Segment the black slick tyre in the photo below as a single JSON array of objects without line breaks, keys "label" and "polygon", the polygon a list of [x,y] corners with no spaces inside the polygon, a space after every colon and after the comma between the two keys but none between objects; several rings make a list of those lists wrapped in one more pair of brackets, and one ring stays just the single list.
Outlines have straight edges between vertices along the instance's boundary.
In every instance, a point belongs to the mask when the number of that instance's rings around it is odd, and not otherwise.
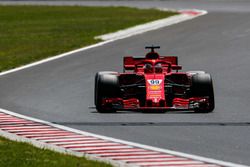
[{"label": "black slick tyre", "polygon": [[214,97],[213,83],[212,80],[211,75],[207,73],[198,73],[192,76],[191,97],[203,97],[205,96],[209,98],[209,106],[203,107],[202,106],[198,108],[195,109],[195,112],[202,113],[208,113],[213,111],[215,106]]},{"label": "black slick tyre", "polygon": [[95,105],[98,112],[103,113],[112,113],[117,111],[111,107],[113,106],[111,105],[104,105],[102,104],[102,100],[105,98],[115,98],[119,97],[120,93],[119,81],[117,73],[113,72],[98,72],[95,77]]}]

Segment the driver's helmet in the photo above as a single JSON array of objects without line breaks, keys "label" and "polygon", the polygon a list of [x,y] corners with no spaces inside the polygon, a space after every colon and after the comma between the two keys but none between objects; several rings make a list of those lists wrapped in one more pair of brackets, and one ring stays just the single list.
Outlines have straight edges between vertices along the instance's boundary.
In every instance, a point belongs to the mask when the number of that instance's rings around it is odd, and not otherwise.
[{"label": "driver's helmet", "polygon": [[153,66],[151,64],[147,63],[148,64],[145,64],[143,68],[144,68],[144,72],[147,73],[152,73],[153,71]]},{"label": "driver's helmet", "polygon": [[155,72],[157,73],[161,73],[162,71],[162,64],[161,63],[157,63],[155,66]]}]

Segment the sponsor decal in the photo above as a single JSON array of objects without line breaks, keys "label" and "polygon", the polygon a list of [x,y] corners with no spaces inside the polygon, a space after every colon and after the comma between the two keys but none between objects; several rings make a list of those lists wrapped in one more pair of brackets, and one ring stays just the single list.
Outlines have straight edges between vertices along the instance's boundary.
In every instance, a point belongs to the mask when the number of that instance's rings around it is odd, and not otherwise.
[{"label": "sponsor decal", "polygon": [[150,85],[160,85],[162,81],[162,79],[151,79],[147,80]]},{"label": "sponsor decal", "polygon": [[147,80],[150,86],[149,85],[150,90],[155,91],[162,89],[161,88],[160,84],[162,83],[162,79],[150,79],[148,80]]},{"label": "sponsor decal", "polygon": [[150,90],[157,91],[155,90],[160,90],[161,86],[160,88],[160,85],[150,85]]},{"label": "sponsor decal", "polygon": [[150,97],[153,98],[160,98],[162,96],[158,94],[151,94]]}]

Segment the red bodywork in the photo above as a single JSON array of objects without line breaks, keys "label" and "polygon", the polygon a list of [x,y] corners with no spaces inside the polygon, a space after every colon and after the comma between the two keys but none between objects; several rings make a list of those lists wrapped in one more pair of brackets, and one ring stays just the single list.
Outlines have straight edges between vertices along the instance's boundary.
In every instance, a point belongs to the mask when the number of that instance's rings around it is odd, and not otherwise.
[{"label": "red bodywork", "polygon": [[102,102],[103,102],[103,106],[107,106],[107,108],[112,108],[118,110],[130,110],[153,111],[180,110],[195,110],[195,108],[204,105],[205,107],[209,105],[207,97],[193,97],[189,95],[190,88],[192,84],[191,81],[192,73],[177,72],[183,68],[178,65],[178,58],[174,56],[160,56],[155,52],[149,52],[145,58],[124,57],[124,73],[118,73],[119,79],[119,83],[121,91],[121,94],[119,98],[104,98]]}]

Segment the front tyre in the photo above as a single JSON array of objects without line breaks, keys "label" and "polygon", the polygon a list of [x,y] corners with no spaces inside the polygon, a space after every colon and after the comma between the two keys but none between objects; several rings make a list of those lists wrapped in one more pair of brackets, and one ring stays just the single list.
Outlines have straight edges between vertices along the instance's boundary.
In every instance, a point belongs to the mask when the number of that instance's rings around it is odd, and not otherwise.
[{"label": "front tyre", "polygon": [[97,111],[101,113],[112,113],[116,112],[116,110],[112,108],[112,104],[103,104],[103,102],[102,102],[104,98],[115,98],[119,97],[120,93],[119,81],[117,73],[101,72],[100,72],[96,74],[95,79],[95,103]]},{"label": "front tyre", "polygon": [[198,73],[192,76],[191,97],[208,97],[209,101],[209,102],[208,106],[204,107],[205,106],[200,106],[199,108],[195,109],[195,112],[202,113],[208,113],[213,111],[215,106],[214,97],[213,83],[212,80],[211,75],[207,73]]}]

